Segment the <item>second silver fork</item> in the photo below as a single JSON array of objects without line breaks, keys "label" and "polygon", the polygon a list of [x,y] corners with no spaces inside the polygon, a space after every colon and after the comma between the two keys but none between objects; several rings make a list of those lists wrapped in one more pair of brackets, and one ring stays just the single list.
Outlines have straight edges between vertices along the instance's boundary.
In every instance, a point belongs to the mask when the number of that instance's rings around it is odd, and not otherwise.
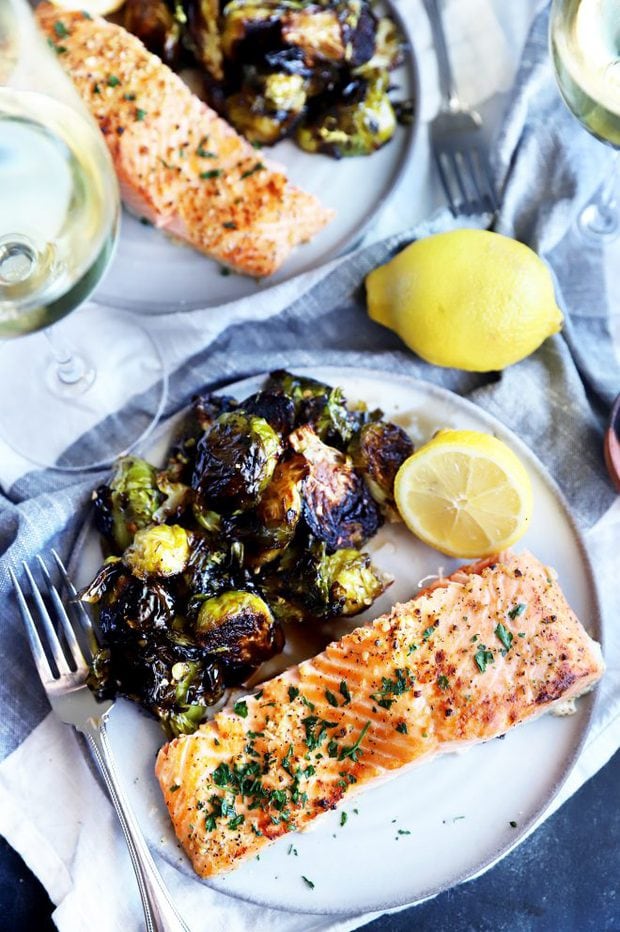
[{"label": "second silver fork", "polygon": [[[73,603],[80,628],[76,631],[44,561],[37,557],[52,609],[50,613],[28,565],[24,562],[23,567],[30,588],[34,612],[30,609],[26,596],[13,571],[9,570],[37,669],[53,710],[65,723],[72,725],[84,735],[102,775],[122,827],[136,877],[142,902],[147,932],[190,932],[171,900],[120,784],[107,732],[107,721],[112,702],[98,703],[86,684],[94,634],[88,613],[80,601]],[[76,599],[77,593],[57,552],[51,551],[71,601]]]},{"label": "second silver fork", "polygon": [[440,111],[429,126],[431,146],[441,182],[453,216],[498,211],[498,201],[482,128],[482,119],[476,111],[464,105],[458,98],[450,62],[440,6],[442,0],[423,0],[431,24],[437,61],[441,98]]}]

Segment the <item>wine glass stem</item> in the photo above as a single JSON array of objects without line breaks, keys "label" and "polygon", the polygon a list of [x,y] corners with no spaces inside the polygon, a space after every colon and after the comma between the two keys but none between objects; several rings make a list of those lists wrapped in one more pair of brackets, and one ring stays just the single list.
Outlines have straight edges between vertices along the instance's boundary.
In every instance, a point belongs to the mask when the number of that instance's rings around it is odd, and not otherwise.
[{"label": "wine glass stem", "polygon": [[63,385],[74,386],[84,378],[88,370],[88,365],[83,357],[78,354],[64,343],[58,336],[55,329],[46,328],[44,332],[54,359],[56,376]]},{"label": "wine glass stem", "polygon": [[618,157],[620,154],[620,150],[614,150],[606,178],[598,193],[597,200],[602,212],[608,212],[615,209],[616,199],[615,192],[616,192]]}]

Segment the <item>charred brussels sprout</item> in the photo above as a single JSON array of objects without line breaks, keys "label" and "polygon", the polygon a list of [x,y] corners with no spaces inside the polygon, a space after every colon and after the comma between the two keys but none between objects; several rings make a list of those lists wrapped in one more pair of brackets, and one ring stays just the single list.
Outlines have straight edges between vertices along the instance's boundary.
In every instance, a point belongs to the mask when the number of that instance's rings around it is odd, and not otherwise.
[{"label": "charred brussels sprout", "polygon": [[230,96],[227,100],[226,109],[227,115],[233,125],[251,142],[267,145],[272,145],[289,133],[302,114],[307,99],[306,82],[302,75],[281,73],[263,75],[257,73],[252,69],[239,92]]},{"label": "charred brussels sprout", "polygon": [[393,137],[397,124],[395,112],[387,94],[388,76],[380,71],[363,77],[354,78],[339,94],[337,102],[325,110],[321,109],[317,116],[310,115],[297,129],[296,138],[298,145],[307,152],[323,152],[336,158],[368,155],[385,145]]},{"label": "charred brussels sprout", "polygon": [[123,24],[126,29],[139,37],[149,50],[156,54],[169,66],[174,66],[179,60],[180,44],[184,15],[179,4],[170,4],[162,0],[126,0],[123,9]]},{"label": "charred brussels sprout", "polygon": [[292,541],[301,515],[302,503],[300,484],[309,471],[304,457],[289,450],[278,462],[271,481],[262,496],[256,511],[257,527],[254,538],[248,542],[248,547],[254,555],[253,566],[261,566],[276,558]]},{"label": "charred brussels sprout", "polygon": [[93,498],[96,527],[114,546],[118,552],[122,552],[132,541],[136,531],[153,523],[155,513],[164,500],[164,496],[157,486],[157,470],[147,462],[135,456],[127,456],[117,460],[111,482],[96,489]]},{"label": "charred brussels sprout", "polygon": [[295,406],[293,400],[285,394],[280,392],[260,391],[241,402],[240,409],[246,414],[251,414],[264,418],[273,429],[282,437],[286,437],[293,430],[295,419]]},{"label": "charred brussels sprout", "polygon": [[232,412],[220,416],[208,432],[198,443],[192,484],[205,504],[217,510],[244,510],[254,506],[272,477],[281,448],[278,436],[264,418]]},{"label": "charred brussels sprout", "polygon": [[167,733],[175,737],[181,734],[191,734],[206,718],[210,707],[221,698],[224,691],[224,678],[219,663],[212,659],[199,661],[193,660],[176,662],[170,667],[169,689],[153,708]]},{"label": "charred brussels sprout", "polygon": [[378,571],[367,554],[352,548],[344,548],[328,554],[325,543],[315,540],[293,561],[285,561],[278,574],[279,578],[272,583],[281,597],[290,599],[293,605],[303,605],[306,617],[294,620],[327,619],[342,616],[351,616],[366,610],[393,580]]},{"label": "charred brussels sprout", "polygon": [[81,601],[98,606],[99,624],[100,631],[106,639],[123,637],[127,633],[135,631],[143,633],[157,629],[165,629],[172,623],[175,613],[175,600],[172,594],[163,583],[138,579],[128,572],[120,559],[105,564],[89,585],[78,595]]},{"label": "charred brussels sprout", "polygon": [[187,47],[212,78],[222,80],[224,76],[219,19],[220,5],[219,0],[182,0],[182,7],[186,20],[186,27],[184,33],[184,42]]},{"label": "charred brussels sprout", "polygon": [[278,390],[291,399],[295,409],[295,424],[300,425],[311,424],[322,441],[338,445],[346,445],[359,427],[359,416],[348,409],[346,401],[340,388],[334,388],[314,379],[295,376],[283,370],[277,370],[270,375],[267,385],[273,391]]},{"label": "charred brussels sprout", "polygon": [[256,594],[248,591],[232,590],[208,599],[201,606],[195,625],[196,640],[210,653],[215,654],[230,675],[238,675],[241,680],[265,661],[281,650],[283,645],[282,632],[265,601]]},{"label": "charred brussels sprout", "polygon": [[413,453],[414,447],[409,437],[403,429],[392,423],[380,421],[371,421],[363,426],[358,435],[350,445],[349,450],[354,466],[362,473],[374,499],[391,519],[398,519],[393,496],[395,476],[403,462]]},{"label": "charred brussels sprout", "polygon": [[309,472],[302,485],[303,506],[302,513],[309,530],[313,536],[325,542],[330,550],[359,546],[377,531],[381,523],[381,515],[363,479],[356,473],[350,459],[337,450],[324,444],[310,426],[302,426],[292,433],[289,439],[292,447],[304,456],[309,466]]},{"label": "charred brussels sprout", "polygon": [[179,574],[185,569],[190,555],[188,532],[178,525],[157,525],[137,531],[132,543],[123,556],[123,561],[135,577],[142,579],[153,577],[167,577]]}]

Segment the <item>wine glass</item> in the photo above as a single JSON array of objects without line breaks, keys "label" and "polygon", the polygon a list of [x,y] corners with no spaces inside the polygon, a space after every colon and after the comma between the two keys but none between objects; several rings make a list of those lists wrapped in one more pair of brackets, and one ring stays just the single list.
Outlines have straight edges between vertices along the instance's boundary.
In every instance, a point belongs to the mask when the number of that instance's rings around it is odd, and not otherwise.
[{"label": "wine glass", "polygon": [[[72,317],[55,324],[84,303],[104,274],[117,241],[120,218],[119,190],[111,159],[101,133],[36,28],[27,0],[0,0],[0,340],[7,340],[0,347],[0,437],[14,450],[33,463],[69,471],[102,466],[132,447],[149,432],[162,410],[166,385],[163,363],[157,345],[129,314],[87,304]],[[109,417],[105,430],[91,431],[107,414],[123,407],[123,417]]]},{"label": "wine glass", "polygon": [[618,150],[620,146],[620,2],[616,0],[554,0],[551,11],[550,26],[550,45],[557,81],[564,100],[575,116],[592,135],[616,150],[612,168],[607,179],[582,211],[579,220],[579,227],[584,236],[599,242],[613,239],[620,231],[620,219],[616,197],[616,171]]}]

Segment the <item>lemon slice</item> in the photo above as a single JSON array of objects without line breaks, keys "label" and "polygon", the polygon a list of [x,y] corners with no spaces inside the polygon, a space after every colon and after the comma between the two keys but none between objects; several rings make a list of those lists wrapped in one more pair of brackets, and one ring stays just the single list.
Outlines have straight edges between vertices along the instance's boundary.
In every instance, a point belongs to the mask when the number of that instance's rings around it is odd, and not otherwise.
[{"label": "lemon slice", "polygon": [[467,557],[481,557],[491,555],[512,545],[524,534],[530,521],[532,509],[532,491],[529,477],[522,463],[506,444],[489,434],[467,430],[442,430],[401,465],[395,480],[395,500],[400,514],[408,528],[425,543],[450,556]]},{"label": "lemon slice", "polygon": [[105,16],[114,12],[119,9],[124,4],[125,0],[51,0],[53,6],[63,11],[78,11],[85,12],[92,16]]}]

